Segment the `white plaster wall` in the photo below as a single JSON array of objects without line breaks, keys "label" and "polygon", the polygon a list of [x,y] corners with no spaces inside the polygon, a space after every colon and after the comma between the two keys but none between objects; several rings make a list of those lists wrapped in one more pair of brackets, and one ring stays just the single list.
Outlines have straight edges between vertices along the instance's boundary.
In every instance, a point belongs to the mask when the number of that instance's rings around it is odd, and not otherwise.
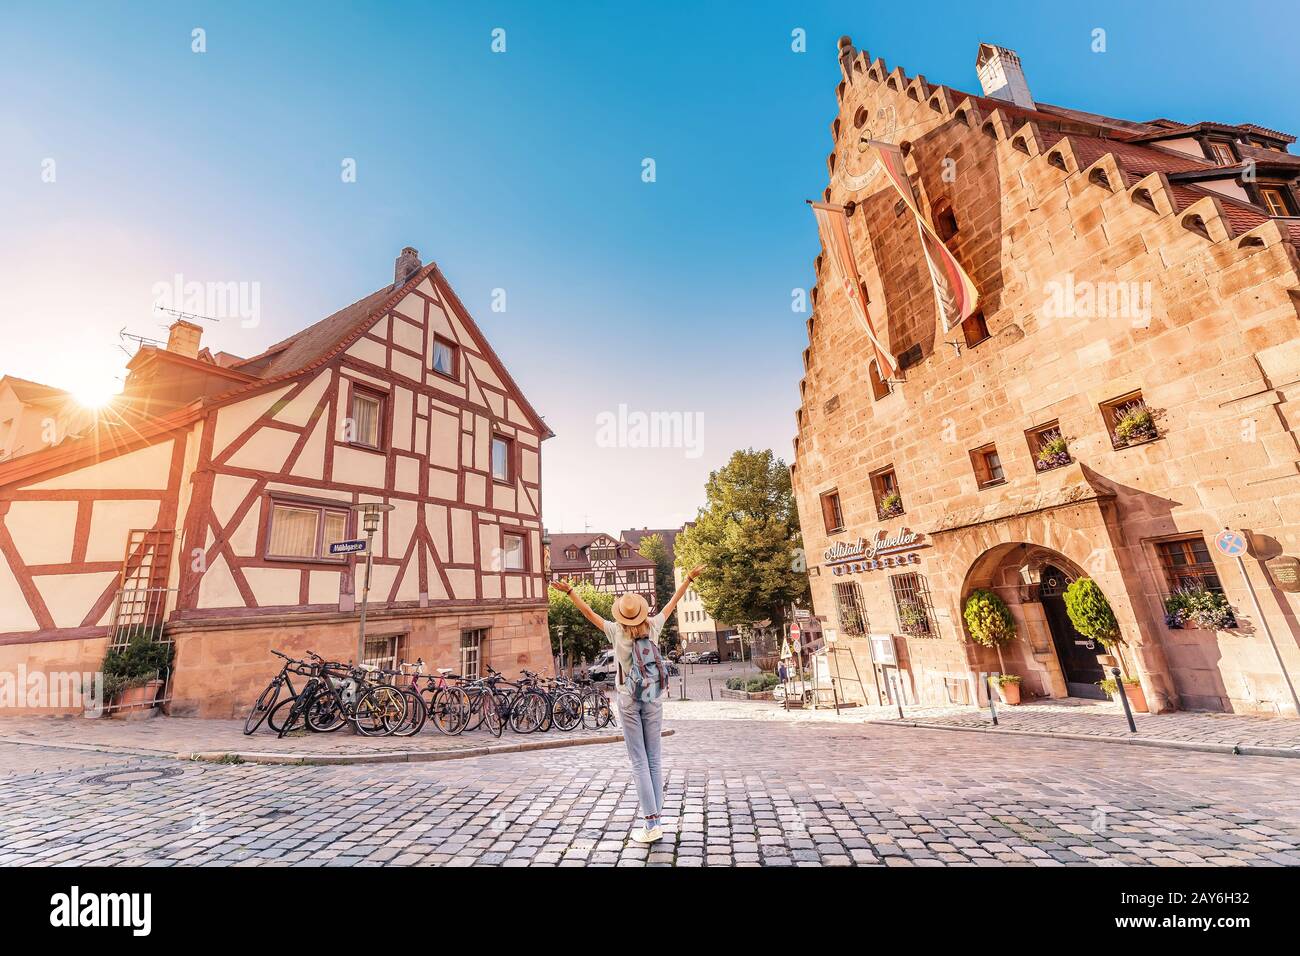
[{"label": "white plaster wall", "polygon": [[56,627],[61,628],[79,627],[99,597],[116,579],[117,571],[35,576],[33,580],[49,611]]},{"label": "white plaster wall", "polygon": [[[66,563],[71,561],[78,506],[76,501],[13,501],[3,521],[13,539],[24,564],[29,565]],[[125,552],[119,549],[118,558]]]},{"label": "white plaster wall", "polygon": [[166,490],[168,483],[168,476],[174,443],[171,439],[43,481],[24,486],[27,490],[76,490],[133,489]]},{"label": "white plaster wall", "polygon": [[157,522],[160,506],[159,501],[135,500],[100,500],[93,503],[86,557],[87,561],[124,560],[130,530],[137,529],[152,529]]}]

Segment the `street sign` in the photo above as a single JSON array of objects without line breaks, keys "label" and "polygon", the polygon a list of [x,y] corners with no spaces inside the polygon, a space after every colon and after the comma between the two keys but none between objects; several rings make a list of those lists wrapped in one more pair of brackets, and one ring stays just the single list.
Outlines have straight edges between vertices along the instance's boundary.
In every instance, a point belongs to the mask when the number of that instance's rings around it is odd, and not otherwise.
[{"label": "street sign", "polygon": [[329,554],[347,554],[364,552],[366,549],[366,540],[361,539],[330,543],[329,550]]},{"label": "street sign", "polygon": [[791,649],[790,644],[788,640],[783,640],[780,655],[780,659],[784,660],[792,658],[793,655]]},{"label": "street sign", "polygon": [[1237,557],[1246,553],[1247,549],[1246,537],[1241,532],[1225,529],[1216,535],[1214,542],[1216,548],[1224,555],[1230,557]]},{"label": "street sign", "polygon": [[797,622],[790,625],[790,640],[797,640],[801,634],[801,630]]}]

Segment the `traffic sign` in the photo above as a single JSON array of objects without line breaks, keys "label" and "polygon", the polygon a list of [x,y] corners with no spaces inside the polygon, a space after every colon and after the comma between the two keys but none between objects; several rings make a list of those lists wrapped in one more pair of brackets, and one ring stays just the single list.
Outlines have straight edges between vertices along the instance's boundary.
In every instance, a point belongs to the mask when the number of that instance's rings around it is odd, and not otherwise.
[{"label": "traffic sign", "polygon": [[329,549],[329,554],[346,554],[364,552],[366,549],[366,539],[351,540],[331,543]]},{"label": "traffic sign", "polygon": [[1215,547],[1224,555],[1230,557],[1238,557],[1246,553],[1247,549],[1246,537],[1240,532],[1229,529],[1223,529],[1214,539]]}]

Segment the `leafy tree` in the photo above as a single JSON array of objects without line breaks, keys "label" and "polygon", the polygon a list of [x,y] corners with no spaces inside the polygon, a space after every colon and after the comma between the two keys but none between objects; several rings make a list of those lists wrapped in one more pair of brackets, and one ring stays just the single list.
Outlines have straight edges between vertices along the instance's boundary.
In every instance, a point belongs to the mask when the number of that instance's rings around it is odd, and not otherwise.
[{"label": "leafy tree", "polygon": [[[655,606],[661,609],[665,606],[675,590],[673,566],[668,556],[667,546],[661,534],[655,533],[642,537],[638,551],[641,556],[655,562]],[[667,651],[676,647],[678,642],[678,629],[675,614],[666,624],[661,634],[661,643]]]},{"label": "leafy tree", "polygon": [[786,464],[769,450],[737,450],[723,468],[711,473],[706,486],[706,505],[699,510],[695,523],[677,536],[675,544],[676,561],[682,567],[705,566],[695,585],[709,614],[718,622],[735,628],[768,619],[778,628],[783,628],[787,605],[806,601],[809,589],[796,505]]},{"label": "leafy tree", "polygon": [[1002,655],[1002,647],[1014,639],[1016,632],[1015,622],[1005,602],[992,590],[977,588],[970,593],[964,608],[964,616],[971,638],[981,645],[996,648],[1000,670],[1006,671]]},{"label": "leafy tree", "polygon": [[[557,589],[549,588],[548,626],[553,654],[559,656],[562,650],[565,657],[574,661],[585,658],[590,661],[608,644],[605,635],[594,627],[578,610],[569,598]],[[611,618],[614,595],[596,590],[594,586],[585,582],[574,585],[575,590],[593,611],[607,619]],[[561,635],[563,639],[563,649],[561,645]]]},{"label": "leafy tree", "polygon": [[1112,609],[1102,590],[1092,579],[1084,577],[1073,581],[1065,591],[1064,598],[1068,615],[1075,628],[1086,637],[1098,641],[1109,650],[1115,645],[1122,642],[1119,626]]}]

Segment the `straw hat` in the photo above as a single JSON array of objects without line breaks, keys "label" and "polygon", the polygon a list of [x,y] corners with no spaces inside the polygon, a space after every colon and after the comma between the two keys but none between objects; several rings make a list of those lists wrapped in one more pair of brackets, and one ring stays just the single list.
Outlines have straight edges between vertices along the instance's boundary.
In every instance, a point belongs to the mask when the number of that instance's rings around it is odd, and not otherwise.
[{"label": "straw hat", "polygon": [[619,596],[613,603],[612,612],[615,619],[624,626],[635,626],[644,622],[648,615],[648,606],[646,600],[637,593],[626,593]]}]

